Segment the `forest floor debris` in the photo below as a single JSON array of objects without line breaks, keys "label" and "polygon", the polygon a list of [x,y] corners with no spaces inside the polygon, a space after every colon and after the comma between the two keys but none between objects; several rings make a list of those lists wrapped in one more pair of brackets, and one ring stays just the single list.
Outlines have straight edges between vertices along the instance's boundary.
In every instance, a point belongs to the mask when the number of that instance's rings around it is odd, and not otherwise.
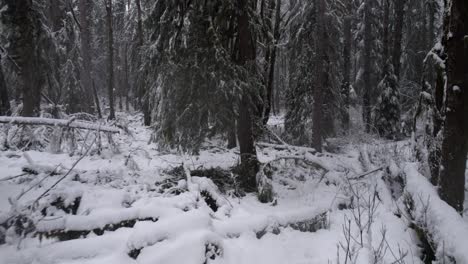
[{"label": "forest floor debris", "polygon": [[[235,151],[222,148],[205,148],[196,156],[186,156],[168,152],[160,152],[155,144],[148,144],[149,130],[139,125],[138,117],[130,117],[129,133],[115,136],[115,144],[119,146],[120,154],[103,145],[100,153],[93,151],[71,156],[66,153],[53,154],[49,152],[12,150],[0,152],[0,255],[3,263],[147,263],[188,264],[216,263],[220,264],[251,263],[281,264],[286,263],[421,263],[421,244],[403,203],[403,190],[393,190],[402,174],[409,171],[387,161],[391,154],[385,153],[385,142],[364,148],[351,144],[340,148],[340,154],[317,155],[311,149],[262,144],[258,150],[260,162],[268,164],[275,200],[270,203],[260,203],[254,194],[240,195],[236,192],[236,177],[231,170],[239,161]],[[457,246],[446,241],[443,248],[438,247],[437,256],[441,256],[441,250],[445,250],[461,264],[465,260],[462,246],[468,246],[462,242]],[[414,191],[418,181],[412,173],[405,183]],[[468,228],[468,222],[460,216],[456,219],[458,228]],[[437,239],[443,239],[442,231],[435,228]],[[73,169],[75,176],[62,178]],[[27,189],[31,189],[18,199],[14,199]],[[407,146],[401,141],[398,148]],[[129,156],[134,164],[129,166]]]}]

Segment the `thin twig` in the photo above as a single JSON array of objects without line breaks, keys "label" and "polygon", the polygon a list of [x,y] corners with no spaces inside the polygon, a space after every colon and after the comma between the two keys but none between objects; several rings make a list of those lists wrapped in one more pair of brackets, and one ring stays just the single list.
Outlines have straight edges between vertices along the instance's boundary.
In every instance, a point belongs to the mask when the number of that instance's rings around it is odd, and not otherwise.
[{"label": "thin twig", "polygon": [[55,171],[62,165],[60,164],[56,166],[54,170],[47,175],[45,176],[38,182],[29,187],[27,190],[22,192],[16,199],[17,201],[23,196],[30,191],[35,187],[39,185],[47,178],[53,175],[54,175]]},{"label": "thin twig", "polygon": [[18,178],[22,176],[28,175],[30,173],[24,173],[14,176],[9,177],[1,179],[0,178],[0,182],[6,181]]}]

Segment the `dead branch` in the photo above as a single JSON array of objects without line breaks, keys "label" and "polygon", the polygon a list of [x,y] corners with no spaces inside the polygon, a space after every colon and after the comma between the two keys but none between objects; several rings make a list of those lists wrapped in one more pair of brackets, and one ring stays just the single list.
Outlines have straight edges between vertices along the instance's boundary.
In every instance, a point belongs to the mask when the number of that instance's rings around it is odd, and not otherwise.
[{"label": "dead branch", "polygon": [[381,171],[385,168],[383,167],[379,167],[379,168],[372,170],[368,172],[363,173],[359,175],[347,178],[349,179],[347,180],[358,180],[364,178],[366,176],[376,172]]}]

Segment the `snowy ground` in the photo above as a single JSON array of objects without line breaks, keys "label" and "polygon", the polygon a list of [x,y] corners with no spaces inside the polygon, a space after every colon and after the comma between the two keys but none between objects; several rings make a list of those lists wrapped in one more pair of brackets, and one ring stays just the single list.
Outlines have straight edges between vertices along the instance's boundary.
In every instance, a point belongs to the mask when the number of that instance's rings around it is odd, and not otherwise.
[{"label": "snowy ground", "polygon": [[[84,157],[69,176],[36,203],[36,207],[46,207],[44,213],[27,207],[72,167],[81,155],[56,154],[34,151],[0,151],[0,222],[19,212],[32,217],[36,230],[23,238],[15,234],[14,227],[6,231],[6,243],[0,246],[0,263],[149,263],[188,264],[216,263],[221,264],[256,263],[275,264],[338,263],[421,263],[421,242],[413,229],[409,228],[411,220],[406,216],[403,192],[392,179],[407,171],[400,164],[360,177],[361,173],[378,169],[389,155],[385,143],[376,141],[372,144],[359,146],[342,143],[339,153],[319,155],[297,151],[293,153],[302,155],[300,160],[280,159],[292,155],[291,151],[264,147],[257,150],[262,163],[271,162],[275,170],[272,180],[277,200],[270,204],[261,204],[253,193],[239,199],[231,192],[221,193],[212,182],[201,175],[178,180],[170,189],[162,187],[173,177],[164,172],[185,163],[188,170],[216,167],[228,168],[238,163],[236,150],[229,151],[212,141],[198,156],[191,156],[159,152],[155,144],[147,144],[150,134],[149,130],[140,126],[138,120],[131,120],[130,127],[133,136],[122,134],[115,139],[121,154],[116,154],[109,150]],[[456,240],[462,245],[447,244],[459,260],[464,260],[463,248],[468,252],[468,238]],[[31,162],[43,171],[37,175],[26,175],[10,180],[1,180],[16,175],[20,175],[24,166],[32,166]],[[206,190],[216,201],[217,207],[214,211],[202,194]],[[455,221],[458,230],[468,231],[468,221]],[[408,171],[415,177],[410,183],[419,188],[417,173]],[[64,209],[56,203],[58,196],[65,207],[75,209]],[[37,232],[54,235],[40,238]],[[49,176],[47,171],[57,171],[59,175]]]}]

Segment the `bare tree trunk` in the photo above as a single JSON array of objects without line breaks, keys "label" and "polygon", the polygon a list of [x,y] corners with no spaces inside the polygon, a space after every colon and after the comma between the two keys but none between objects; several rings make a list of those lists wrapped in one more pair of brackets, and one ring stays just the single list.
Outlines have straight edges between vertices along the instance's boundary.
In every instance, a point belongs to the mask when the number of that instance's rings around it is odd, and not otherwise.
[{"label": "bare tree trunk", "polygon": [[328,59],[326,59],[325,22],[325,9],[326,9],[324,0],[317,0],[317,34],[318,38],[317,55],[316,69],[317,77],[315,84],[315,87],[313,87],[313,97],[314,101],[312,117],[313,126],[312,145],[318,152],[322,152],[323,122],[324,109],[323,102],[323,97],[324,91],[327,87],[325,86],[326,84],[325,68],[323,64]]},{"label": "bare tree trunk", "polygon": [[233,122],[233,126],[232,128],[228,130],[228,140],[227,147],[228,149],[232,149],[236,148],[237,144],[236,130],[235,123],[236,122]]},{"label": "bare tree trunk", "polygon": [[275,0],[278,2],[274,3],[274,0],[272,6],[275,10],[275,19],[273,35],[273,39],[270,56],[270,63],[268,73],[267,87],[267,92],[265,106],[265,110],[263,119],[263,123],[265,126],[268,122],[273,102],[273,95],[275,71],[277,52],[277,47],[280,36],[281,9],[281,5],[282,1],[280,0]]},{"label": "bare tree trunk", "polygon": [[108,72],[109,70],[108,77],[108,91],[109,103],[110,111],[108,119],[111,120],[115,119],[114,100],[114,63],[113,58],[114,54],[113,33],[112,4],[112,0],[105,0],[106,11],[107,15],[106,15],[108,34]]},{"label": "bare tree trunk", "polygon": [[442,156],[440,171],[440,194],[442,199],[462,214],[465,195],[465,175],[468,147],[468,47],[467,43],[468,29],[468,2],[465,0],[452,0],[449,14],[450,18],[445,20],[445,33],[447,37],[446,45],[447,55],[447,60],[446,64],[447,70],[446,103],[446,117],[443,131]]},{"label": "bare tree trunk", "polygon": [[92,80],[93,92],[96,110],[99,118],[102,118],[102,113],[99,98],[96,86],[94,80]]},{"label": "bare tree trunk", "polygon": [[[252,100],[247,90],[242,91],[241,101],[239,109],[239,115],[237,125],[237,133],[239,142],[241,161],[242,174],[241,184],[244,189],[248,191],[256,191],[256,175],[259,168],[259,164],[254,143],[253,125]],[[254,39],[249,24],[249,18],[248,9],[252,2],[251,0],[239,0],[238,3],[239,13],[237,18],[238,20],[238,47],[239,51],[238,63],[251,71],[255,61],[256,55]]]},{"label": "bare tree trunk", "polygon": [[395,13],[396,17],[396,21],[394,30],[394,34],[393,59],[392,57],[393,63],[394,73],[398,80],[400,77],[400,71],[401,65],[400,61],[402,50],[401,44],[402,44],[403,29],[404,21],[404,12],[406,0],[396,0],[394,8]]},{"label": "bare tree trunk", "polygon": [[[151,125],[151,112],[148,92],[145,87],[137,87],[138,102],[139,102],[142,108],[141,107],[144,117],[144,125],[149,126]],[[137,30],[138,46],[141,50],[144,44],[144,37],[142,17],[141,1],[139,0],[135,0],[136,4],[137,12]]]},{"label": "bare tree trunk", "polygon": [[[389,38],[389,27],[390,7],[390,0],[384,0],[383,4],[384,6],[383,30],[383,43],[382,41],[383,47],[383,61],[384,65],[387,65],[387,61],[389,58],[389,47],[390,43]],[[385,69],[381,75],[385,75]]]},{"label": "bare tree trunk", "polygon": [[125,109],[128,113],[129,109],[129,97],[130,87],[129,76],[128,57],[128,43],[125,43],[125,46],[123,54],[124,58],[124,84],[125,88],[124,92],[125,96]]},{"label": "bare tree trunk", "polygon": [[91,77],[92,67],[91,56],[90,54],[92,50],[90,42],[91,42],[90,19],[91,14],[91,10],[90,6],[91,4],[89,0],[79,0],[80,21],[81,37],[81,55],[82,59],[81,76],[81,82],[83,90],[83,95],[84,97],[81,103],[83,103],[85,109],[84,110],[91,113],[93,112],[91,107],[93,100],[92,101],[93,90],[92,75]]},{"label": "bare tree trunk", "polygon": [[144,43],[143,32],[143,27],[142,16],[141,1],[139,0],[135,0],[137,9],[137,31],[138,43],[139,41],[138,46],[142,47]]},{"label": "bare tree trunk", "polygon": [[2,64],[0,59],[0,115],[8,115],[8,117],[11,113],[10,100],[9,102],[8,90],[5,81],[3,73]]},{"label": "bare tree trunk", "polygon": [[366,0],[364,8],[364,70],[364,74],[363,78],[364,80],[363,103],[363,119],[365,126],[365,131],[370,133],[371,120],[371,116],[370,93],[372,88],[371,85],[371,77],[372,73],[371,62],[372,37],[371,10],[371,0]]},{"label": "bare tree trunk", "polygon": [[45,79],[41,64],[40,49],[37,45],[42,34],[41,24],[35,11],[32,6],[32,2],[27,0],[8,0],[4,1],[8,6],[8,10],[2,14],[11,17],[12,26],[18,28],[18,34],[15,34],[10,41],[13,45],[11,54],[13,54],[20,69],[19,76],[19,82],[22,94],[23,109],[22,116],[38,116],[40,113],[41,91],[42,87],[45,83]]},{"label": "bare tree trunk", "polygon": [[342,124],[344,131],[349,131],[350,121],[349,109],[350,105],[350,84],[351,62],[351,42],[352,34],[351,30],[352,12],[352,4],[350,0],[347,0],[346,5],[347,13],[344,19],[344,23],[343,30],[344,28],[343,61],[343,73],[342,92],[344,106],[343,104],[342,109]]}]

